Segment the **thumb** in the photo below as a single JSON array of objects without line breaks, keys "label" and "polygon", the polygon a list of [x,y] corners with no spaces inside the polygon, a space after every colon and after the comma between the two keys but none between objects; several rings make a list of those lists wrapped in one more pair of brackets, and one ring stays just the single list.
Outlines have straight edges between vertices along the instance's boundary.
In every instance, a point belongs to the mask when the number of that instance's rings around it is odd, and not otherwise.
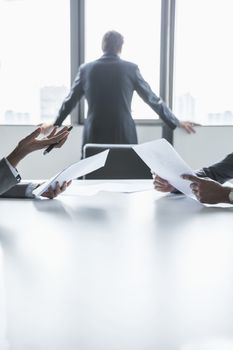
[{"label": "thumb", "polygon": [[180,176],[182,177],[182,178],[186,180],[188,180],[194,182],[199,182],[202,180],[198,177],[193,175],[184,174]]}]

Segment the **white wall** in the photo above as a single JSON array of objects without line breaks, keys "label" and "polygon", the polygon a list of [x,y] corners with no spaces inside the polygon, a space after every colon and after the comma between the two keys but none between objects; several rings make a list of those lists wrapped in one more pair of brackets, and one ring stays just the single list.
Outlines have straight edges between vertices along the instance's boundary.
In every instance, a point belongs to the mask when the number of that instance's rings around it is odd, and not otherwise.
[{"label": "white wall", "polygon": [[[188,135],[184,131],[177,129],[174,133],[174,146],[187,163],[194,169],[211,164],[223,158],[228,153],[233,152],[233,126],[224,126],[208,127],[205,126],[196,128],[196,134]],[[82,137],[82,127],[78,126],[73,129],[66,143],[62,149],[55,149],[49,154],[44,157],[41,151],[36,152],[30,155],[22,161],[18,168],[21,174],[24,179],[45,179],[50,177],[66,166],[80,159],[80,153]],[[9,154],[12,149],[20,139],[34,130],[33,126],[0,126],[0,158]],[[137,128],[139,143],[149,141],[160,138],[162,134],[162,130],[161,126],[151,125],[138,125]]]},{"label": "white wall", "polygon": [[204,126],[200,127],[196,127],[196,134],[189,135],[181,130],[177,128],[174,133],[174,147],[178,152],[184,159],[193,169],[197,169],[201,167],[210,165],[218,161],[223,159],[227,154],[233,152],[233,126]]}]

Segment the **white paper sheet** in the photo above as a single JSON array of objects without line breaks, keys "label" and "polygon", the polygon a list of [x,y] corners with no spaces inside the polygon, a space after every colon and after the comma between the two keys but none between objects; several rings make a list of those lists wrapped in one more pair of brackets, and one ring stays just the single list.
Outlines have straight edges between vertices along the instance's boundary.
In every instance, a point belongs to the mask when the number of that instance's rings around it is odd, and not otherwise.
[{"label": "white paper sheet", "polygon": [[34,195],[38,196],[42,194],[52,185],[53,189],[58,181],[61,186],[65,180],[67,182],[69,181],[85,175],[100,168],[104,166],[109,152],[109,150],[107,150],[90,157],[89,157],[71,165],[50,179],[34,190],[33,193]]},{"label": "white paper sheet", "polygon": [[102,191],[108,192],[127,193],[132,193],[144,191],[153,190],[153,183],[151,178],[151,181],[131,180],[130,181],[124,180],[109,180],[103,181],[105,180],[98,181],[93,183],[92,180],[83,181],[83,180],[78,181],[74,181],[70,187],[65,191],[63,195],[76,195],[91,196],[96,194]]},{"label": "white paper sheet", "polygon": [[167,180],[170,184],[183,193],[188,196],[192,198],[196,198],[192,193],[190,186],[190,181],[184,180],[181,177],[182,174],[196,175],[192,170],[184,161],[171,145],[164,139],[160,139],[155,141],[145,143],[138,145],[132,147],[142,160],[147,164],[150,169],[161,177]]}]

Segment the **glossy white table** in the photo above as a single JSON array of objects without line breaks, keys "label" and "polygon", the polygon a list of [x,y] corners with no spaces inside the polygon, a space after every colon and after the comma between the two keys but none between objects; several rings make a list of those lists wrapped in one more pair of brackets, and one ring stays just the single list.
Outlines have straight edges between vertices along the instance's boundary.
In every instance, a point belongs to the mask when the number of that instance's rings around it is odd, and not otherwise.
[{"label": "glossy white table", "polygon": [[233,208],[207,208],[189,199],[178,196],[165,197],[153,191],[130,194],[102,192],[94,196],[86,197],[69,194],[60,196],[57,200],[0,200],[0,349],[21,350],[185,350],[233,350]]}]

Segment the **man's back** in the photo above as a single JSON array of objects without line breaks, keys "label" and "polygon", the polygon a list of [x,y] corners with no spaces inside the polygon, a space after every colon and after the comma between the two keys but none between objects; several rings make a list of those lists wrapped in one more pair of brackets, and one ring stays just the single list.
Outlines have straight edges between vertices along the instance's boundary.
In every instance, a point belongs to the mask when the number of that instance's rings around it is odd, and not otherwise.
[{"label": "man's back", "polygon": [[83,66],[80,73],[80,76],[85,96],[87,100],[89,109],[88,110],[88,117],[92,119],[98,118],[98,120],[108,122],[111,118],[111,123],[119,123],[119,120],[127,118],[131,118],[131,105],[133,93],[135,88],[136,72],[137,65],[120,59],[118,55],[105,54],[99,59]]},{"label": "man's back", "polygon": [[88,104],[88,109],[83,138],[83,144],[90,143],[137,143],[137,138],[135,125],[131,115],[131,105],[135,84],[136,71],[137,67],[135,64],[121,60],[118,55],[108,54],[104,54],[101,58],[92,62],[86,64],[80,67],[80,72],[78,80],[80,86]]},{"label": "man's back", "polygon": [[88,113],[85,123],[83,135],[83,145],[87,143],[115,143],[119,144],[123,143],[128,144],[137,142],[136,128],[131,115],[131,104],[134,90],[160,117],[172,130],[178,126],[182,126],[190,132],[191,126],[184,122],[182,125],[172,112],[160,98],[151,89],[149,85],[143,78],[136,64],[122,60],[119,57],[121,53],[124,40],[122,35],[115,31],[109,31],[103,35],[102,44],[102,48],[104,55],[99,59],[81,66],[76,77],[69,94],[64,101],[60,109],[54,124],[61,125],[64,120],[71,112],[84,95],[88,103]]},{"label": "man's back", "polygon": [[69,95],[64,102],[59,112],[59,116],[54,124],[60,125],[83,95],[88,103],[88,110],[83,137],[83,145],[87,143],[109,143],[130,144],[137,143],[136,127],[131,115],[131,104],[134,90],[139,94],[139,95],[171,128],[175,128],[179,123],[177,119],[158,96],[154,94],[149,85],[143,78],[137,65],[127,61],[121,60],[118,55],[107,53],[97,60],[83,65],[80,68]]}]

